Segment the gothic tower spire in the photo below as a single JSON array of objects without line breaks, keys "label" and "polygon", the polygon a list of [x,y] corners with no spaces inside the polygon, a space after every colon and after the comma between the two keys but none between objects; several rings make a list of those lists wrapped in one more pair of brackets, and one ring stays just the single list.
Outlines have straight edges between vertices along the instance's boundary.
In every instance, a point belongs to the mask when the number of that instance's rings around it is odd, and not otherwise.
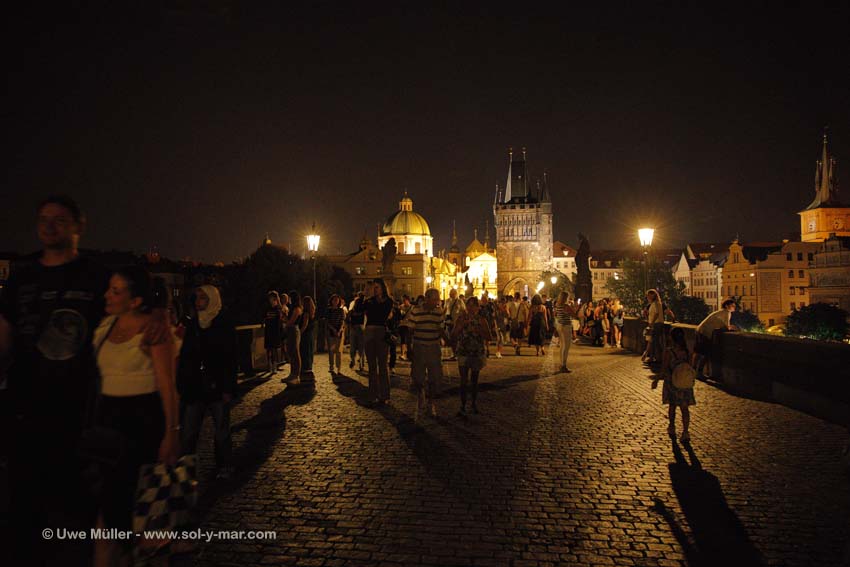
[{"label": "gothic tower spire", "polygon": [[507,203],[511,200],[512,196],[512,165],[513,161],[512,154],[513,156],[512,148],[509,148],[509,168],[506,185],[505,193],[503,202]]}]

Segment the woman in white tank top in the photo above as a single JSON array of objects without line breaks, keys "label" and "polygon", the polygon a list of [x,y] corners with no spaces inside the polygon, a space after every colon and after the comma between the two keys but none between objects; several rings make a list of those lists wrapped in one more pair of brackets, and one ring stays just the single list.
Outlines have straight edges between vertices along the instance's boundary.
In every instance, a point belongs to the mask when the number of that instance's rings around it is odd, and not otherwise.
[{"label": "woman in white tank top", "polygon": [[[179,416],[174,374],[174,344],[171,336],[161,332],[162,325],[154,325],[148,310],[151,287],[149,274],[142,268],[132,267],[114,272],[105,295],[107,316],[95,332],[93,340],[102,382],[102,395],[98,410],[98,419],[101,425],[121,432],[126,442],[126,455],[113,474],[106,480],[98,521],[98,526],[130,531],[139,468],[146,463],[158,462],[175,463],[179,455]],[[95,544],[95,565],[107,564],[130,565],[131,544],[99,540]]]}]

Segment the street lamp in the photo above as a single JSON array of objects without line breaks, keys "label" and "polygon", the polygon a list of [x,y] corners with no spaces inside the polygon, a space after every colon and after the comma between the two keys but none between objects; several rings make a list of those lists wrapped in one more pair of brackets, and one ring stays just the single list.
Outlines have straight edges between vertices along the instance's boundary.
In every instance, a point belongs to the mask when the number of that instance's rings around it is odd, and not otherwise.
[{"label": "street lamp", "polygon": [[318,251],[320,239],[320,235],[316,234],[315,221],[312,225],[311,234],[307,235],[308,250],[310,251],[313,263],[313,299],[316,304],[318,304],[316,271],[316,256]]},{"label": "street lamp", "polygon": [[442,280],[441,283],[442,292],[441,296],[444,301],[445,299],[445,297],[447,285],[448,285],[446,280]]},{"label": "street lamp", "polygon": [[553,286],[554,285],[556,284],[558,280],[557,276],[553,275],[550,279],[550,280]]},{"label": "street lamp", "polygon": [[643,249],[644,261],[644,265],[645,285],[644,292],[648,291],[648,250],[651,246],[654,235],[654,228],[642,228],[638,230],[639,241]]},{"label": "street lamp", "polygon": [[430,288],[432,283],[433,279],[429,274],[425,279],[427,287]]}]

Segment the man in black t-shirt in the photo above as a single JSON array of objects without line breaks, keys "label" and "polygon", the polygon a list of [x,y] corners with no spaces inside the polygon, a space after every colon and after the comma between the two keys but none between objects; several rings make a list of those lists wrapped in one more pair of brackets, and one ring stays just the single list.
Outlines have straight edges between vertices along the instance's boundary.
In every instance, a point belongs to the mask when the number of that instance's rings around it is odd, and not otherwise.
[{"label": "man in black t-shirt", "polygon": [[87,561],[90,548],[84,543],[45,542],[41,536],[41,530],[62,528],[87,529],[93,526],[95,509],[82,481],[76,451],[86,412],[86,406],[96,374],[91,337],[103,314],[108,275],[105,269],[88,259],[79,257],[77,245],[84,226],[84,218],[75,202],[67,196],[53,196],[44,200],[37,209],[37,231],[44,250],[15,264],[9,281],[0,298],[0,359],[11,359],[8,374],[8,395],[13,414],[10,418],[10,487],[14,535],[18,553],[30,564],[50,563],[60,559],[67,565]]}]

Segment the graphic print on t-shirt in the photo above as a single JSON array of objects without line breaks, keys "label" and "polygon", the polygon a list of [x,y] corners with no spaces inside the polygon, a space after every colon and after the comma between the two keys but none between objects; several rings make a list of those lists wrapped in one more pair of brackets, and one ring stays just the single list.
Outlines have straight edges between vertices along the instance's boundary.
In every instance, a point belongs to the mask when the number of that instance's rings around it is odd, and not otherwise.
[{"label": "graphic print on t-shirt", "polygon": [[53,311],[38,340],[37,345],[38,350],[46,359],[57,361],[68,360],[76,356],[83,346],[88,335],[88,325],[86,319],[78,311],[71,309],[58,309]]}]

